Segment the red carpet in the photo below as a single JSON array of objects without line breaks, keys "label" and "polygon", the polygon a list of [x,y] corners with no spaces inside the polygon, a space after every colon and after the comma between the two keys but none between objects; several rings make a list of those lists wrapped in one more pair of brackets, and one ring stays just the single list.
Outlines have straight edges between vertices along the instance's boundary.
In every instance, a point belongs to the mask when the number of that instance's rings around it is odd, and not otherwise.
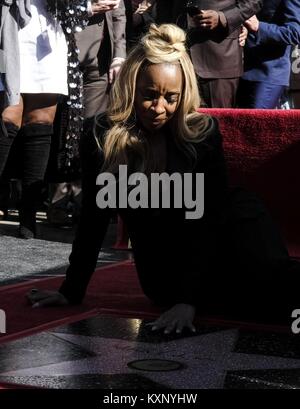
[{"label": "red carpet", "polygon": [[[7,334],[0,334],[0,342],[5,342],[73,322],[93,316],[99,313],[124,317],[141,318],[154,318],[160,313],[160,309],[152,305],[150,301],[144,296],[139,285],[135,268],[131,261],[127,261],[98,269],[91,280],[86,297],[82,306],[68,307],[61,308],[57,307],[32,309],[25,299],[25,294],[32,288],[56,290],[62,282],[62,278],[50,278],[39,280],[34,280],[16,285],[0,287],[0,295],[1,299],[0,308],[7,312]],[[240,327],[249,329],[274,330],[286,333],[287,328],[280,326],[268,326],[260,324],[234,322],[217,318],[209,318],[199,317],[199,321],[216,325]]]},{"label": "red carpet", "polygon": [[265,202],[273,217],[280,227],[283,233],[292,256],[300,257],[300,219],[299,215],[300,203],[300,186],[299,182],[300,166],[300,110],[261,110],[221,109],[201,109],[202,112],[206,112],[218,118],[224,141],[224,149],[228,164],[231,185],[241,185],[247,187],[258,194]]},{"label": "red carpet", "polygon": [[0,382],[0,391],[2,390],[21,389],[42,389],[40,388],[32,387],[27,385],[17,384],[13,384]]}]

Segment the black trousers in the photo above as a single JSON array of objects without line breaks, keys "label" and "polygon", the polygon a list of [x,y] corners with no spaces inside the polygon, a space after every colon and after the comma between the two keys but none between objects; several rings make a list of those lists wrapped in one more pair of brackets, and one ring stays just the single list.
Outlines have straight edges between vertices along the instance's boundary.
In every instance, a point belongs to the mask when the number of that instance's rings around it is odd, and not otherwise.
[{"label": "black trousers", "polygon": [[207,311],[236,318],[255,320],[256,321],[289,324],[292,311],[300,306],[299,288],[300,284],[300,263],[289,256],[287,249],[278,227],[260,200],[253,194],[241,189],[235,189],[232,193],[229,219],[217,240],[218,244],[218,249],[216,253],[216,262],[213,268],[214,272],[207,280],[203,280],[200,285],[208,287],[203,297],[199,297],[200,307]]},{"label": "black trousers", "polygon": [[211,79],[206,79],[198,77],[198,84],[203,106],[210,108],[234,108],[236,105],[236,98],[239,81],[239,78]]}]

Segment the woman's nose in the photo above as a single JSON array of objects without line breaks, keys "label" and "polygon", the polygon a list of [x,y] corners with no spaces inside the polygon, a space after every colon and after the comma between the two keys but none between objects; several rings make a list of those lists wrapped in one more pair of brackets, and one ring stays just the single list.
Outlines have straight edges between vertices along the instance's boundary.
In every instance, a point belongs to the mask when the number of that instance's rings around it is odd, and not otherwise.
[{"label": "woman's nose", "polygon": [[153,102],[152,109],[158,114],[164,113],[165,111],[165,99],[162,97],[159,98]]}]

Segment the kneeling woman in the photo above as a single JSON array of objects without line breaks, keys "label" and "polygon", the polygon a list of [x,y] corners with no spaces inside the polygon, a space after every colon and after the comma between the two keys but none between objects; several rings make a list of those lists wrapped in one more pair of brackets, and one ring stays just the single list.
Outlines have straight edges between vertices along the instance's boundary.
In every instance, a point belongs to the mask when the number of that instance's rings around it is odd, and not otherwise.
[{"label": "kneeling woman", "polygon": [[192,175],[194,183],[184,188],[197,194],[196,175],[204,173],[204,215],[196,219],[187,219],[185,205],[178,209],[172,197],[178,189],[178,185],[169,191],[171,199],[169,208],[138,208],[119,206],[118,211],[128,228],[140,282],[145,293],[150,299],[167,309],[154,323],[152,328],[181,332],[184,327],[194,330],[193,322],[196,309],[201,312],[209,306],[237,310],[264,306],[265,298],[271,293],[271,302],[277,302],[276,294],[269,291],[273,282],[281,285],[281,276],[287,271],[297,279],[298,265],[292,262],[264,208],[256,198],[240,189],[229,190],[227,185],[226,170],[222,146],[222,139],[215,119],[197,112],[200,102],[194,70],[185,48],[185,33],[174,25],[152,25],[149,32],[131,52],[123,66],[113,89],[110,106],[106,117],[99,117],[87,126],[85,137],[82,141],[83,199],[81,219],[75,239],[65,280],[58,292],[36,292],[28,296],[35,306],[74,304],[82,302],[109,224],[114,209],[97,207],[96,198],[101,187],[96,185],[97,176],[105,171],[118,176],[119,165],[127,165],[128,177],[136,172],[143,173],[149,180],[153,173],[180,174],[183,181],[185,173]]}]

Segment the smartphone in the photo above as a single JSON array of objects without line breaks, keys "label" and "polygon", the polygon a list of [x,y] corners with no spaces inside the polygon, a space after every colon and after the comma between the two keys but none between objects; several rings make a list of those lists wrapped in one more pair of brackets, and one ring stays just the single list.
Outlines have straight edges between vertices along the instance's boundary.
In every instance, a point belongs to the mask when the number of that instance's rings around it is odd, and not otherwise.
[{"label": "smartphone", "polygon": [[190,0],[192,1],[188,1],[186,5],[186,12],[190,15],[188,16],[192,17],[200,13],[200,9],[198,5],[198,1],[196,0]]}]

